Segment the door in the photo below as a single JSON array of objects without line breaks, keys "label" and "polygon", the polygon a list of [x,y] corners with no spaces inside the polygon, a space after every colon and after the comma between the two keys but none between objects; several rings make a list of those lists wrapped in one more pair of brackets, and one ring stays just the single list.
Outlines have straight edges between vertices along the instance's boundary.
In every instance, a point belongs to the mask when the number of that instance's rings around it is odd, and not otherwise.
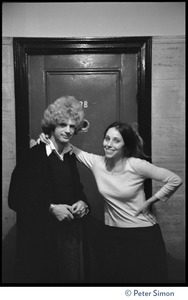
[{"label": "door", "polygon": [[[82,102],[85,112],[85,118],[89,120],[90,126],[88,133],[81,133],[73,138],[72,142],[77,146],[87,151],[102,154],[102,147],[103,133],[107,125],[117,120],[130,122],[131,123],[137,122],[139,126],[139,130],[144,140],[146,147],[146,154],[151,155],[151,49],[151,37],[141,37],[133,38],[90,38],[80,39],[18,38],[13,38],[15,70],[16,127],[17,155],[17,160],[21,159],[22,153],[29,148],[29,142],[32,138],[37,139],[41,129],[40,125],[44,110],[48,104],[52,102],[62,95],[70,95],[74,96]],[[94,178],[88,169],[79,164],[81,178],[88,200],[91,205],[92,215],[99,219],[103,219],[103,202],[97,191]]]},{"label": "door", "polygon": [[[29,90],[29,121],[30,119],[29,133],[30,139],[37,139],[41,131],[41,121],[45,108],[51,103],[61,96],[68,95],[74,96],[82,103],[85,113],[85,117],[91,124],[87,133],[81,133],[73,137],[71,142],[85,151],[92,152],[98,154],[103,154],[102,146],[104,130],[111,123],[115,121],[126,121],[132,123],[137,123],[137,95],[138,91],[137,86],[137,54],[122,54],[81,54],[59,55],[31,55],[28,60]],[[92,174],[86,167],[79,163],[78,166],[84,190],[91,207],[91,214],[98,219],[103,220],[103,199],[99,194]]]},{"label": "door", "polygon": [[[43,116],[43,112],[47,105],[63,95],[73,95],[82,102],[85,112],[85,118],[90,122],[90,127],[87,133],[81,133],[74,137],[72,142],[79,147],[87,151],[102,154],[102,147],[103,133],[107,125],[116,120],[125,121],[132,123],[137,122],[139,130],[145,144],[145,152],[151,156],[151,37],[130,37],[128,38],[85,38],[81,39],[17,38],[13,38],[15,75],[16,139],[17,161],[22,160],[22,155],[29,147],[30,138],[37,139],[41,129],[40,123]],[[88,233],[88,243],[89,251],[85,251],[87,257],[89,252],[88,276],[90,282],[94,282],[98,278],[98,274],[103,257],[101,246],[102,242],[101,234],[101,225],[103,218],[103,201],[98,193],[94,179],[90,171],[79,163],[81,179],[89,202],[91,206],[91,213],[93,217],[87,229]],[[146,188],[146,192],[151,195],[151,182]]]}]

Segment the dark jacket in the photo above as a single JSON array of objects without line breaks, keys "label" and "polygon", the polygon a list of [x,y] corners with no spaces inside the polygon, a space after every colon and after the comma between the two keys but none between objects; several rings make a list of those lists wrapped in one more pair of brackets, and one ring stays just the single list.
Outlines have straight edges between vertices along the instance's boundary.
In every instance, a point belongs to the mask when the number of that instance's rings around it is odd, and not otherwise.
[{"label": "dark jacket", "polygon": [[[64,226],[63,222],[59,222],[49,211],[50,205],[52,203],[56,203],[56,191],[54,185],[54,180],[48,157],[47,157],[44,143],[31,148],[20,163],[15,168],[12,174],[8,198],[8,206],[17,213],[17,251],[18,258],[17,263],[20,274],[26,278],[28,275],[28,281],[32,281],[34,276],[36,282],[42,280],[53,282],[53,277],[55,282],[57,258],[57,234],[59,226]],[[74,203],[80,200],[87,202],[83,191],[83,187],[80,181],[79,175],[76,164],[76,158],[74,154],[66,153],[69,167],[71,169]],[[75,220],[72,222],[84,222],[84,218]],[[65,198],[64,200],[62,195],[62,204],[67,203]],[[65,228],[69,225],[66,223]]]}]

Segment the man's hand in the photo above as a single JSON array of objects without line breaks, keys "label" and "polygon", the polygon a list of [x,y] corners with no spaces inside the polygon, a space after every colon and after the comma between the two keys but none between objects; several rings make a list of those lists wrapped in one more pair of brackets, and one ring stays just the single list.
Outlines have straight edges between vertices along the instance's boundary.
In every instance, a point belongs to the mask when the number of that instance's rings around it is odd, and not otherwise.
[{"label": "man's hand", "polygon": [[89,210],[88,206],[84,201],[80,200],[78,201],[72,205],[72,213],[73,213],[75,217],[80,218],[84,217],[83,216],[88,214]]},{"label": "man's hand", "polygon": [[54,205],[52,209],[51,210],[52,214],[60,221],[66,221],[64,220],[71,221],[75,218],[74,217],[72,213],[72,207],[66,204],[57,204],[59,205]]}]

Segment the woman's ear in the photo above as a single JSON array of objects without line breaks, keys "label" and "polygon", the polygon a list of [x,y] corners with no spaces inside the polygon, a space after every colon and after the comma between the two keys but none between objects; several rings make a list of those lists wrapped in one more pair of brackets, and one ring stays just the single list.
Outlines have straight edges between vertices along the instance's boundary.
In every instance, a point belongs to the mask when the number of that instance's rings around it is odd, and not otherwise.
[{"label": "woman's ear", "polygon": [[133,122],[131,126],[135,132],[139,132],[138,131],[139,126],[137,122]]}]

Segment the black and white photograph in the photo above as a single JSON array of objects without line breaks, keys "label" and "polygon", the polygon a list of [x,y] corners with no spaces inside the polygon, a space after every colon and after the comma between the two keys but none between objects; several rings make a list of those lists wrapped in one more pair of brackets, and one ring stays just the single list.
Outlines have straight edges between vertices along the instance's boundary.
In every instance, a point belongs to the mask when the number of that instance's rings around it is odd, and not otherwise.
[{"label": "black and white photograph", "polygon": [[[76,292],[72,299],[79,296],[83,299],[100,299],[101,291],[95,289],[102,287],[106,290],[103,297],[110,299],[160,298],[182,299],[180,294],[186,286],[186,257],[185,134],[185,2],[2,2],[2,9],[2,268],[1,289],[8,287],[11,294],[11,288],[27,287],[23,300],[33,287],[61,288],[62,298],[64,289],[70,288],[71,293]],[[53,297],[53,290],[45,289],[46,298]],[[110,291],[113,286],[117,290]]]}]

